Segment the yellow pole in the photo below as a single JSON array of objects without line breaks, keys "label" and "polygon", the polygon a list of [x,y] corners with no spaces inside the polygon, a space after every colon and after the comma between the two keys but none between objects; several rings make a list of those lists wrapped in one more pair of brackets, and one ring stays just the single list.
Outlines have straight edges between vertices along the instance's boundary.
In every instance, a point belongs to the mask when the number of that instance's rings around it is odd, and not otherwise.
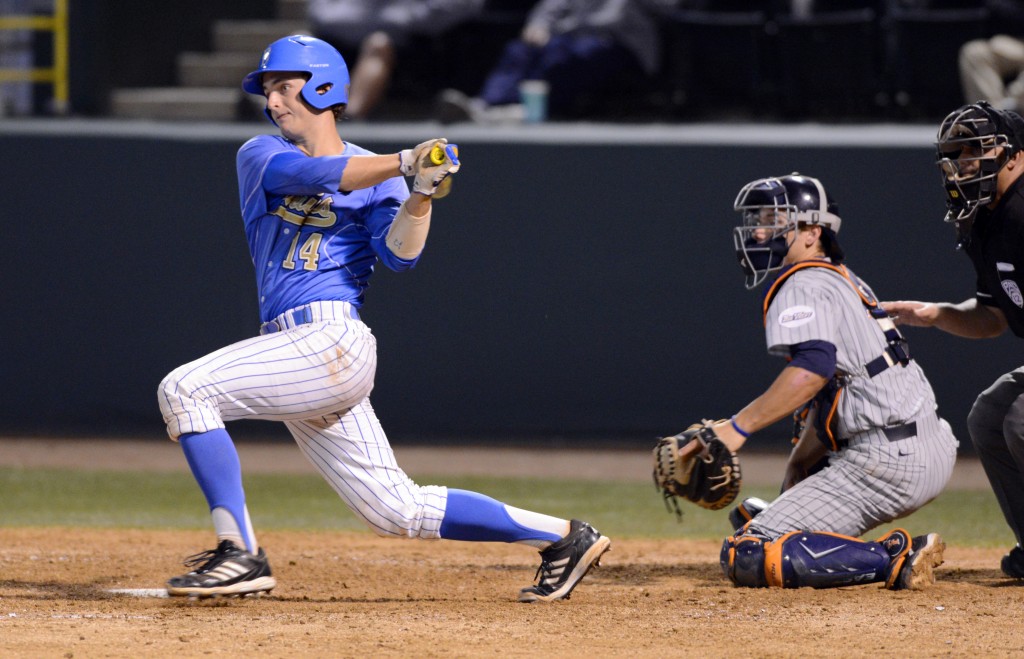
[{"label": "yellow pole", "polygon": [[68,0],[54,0],[53,16],[0,16],[0,31],[19,30],[52,31],[53,57],[53,65],[49,67],[34,67],[28,70],[0,68],[0,82],[25,81],[51,83],[52,95],[52,109],[55,114],[66,114],[70,111],[69,98],[69,55]]},{"label": "yellow pole", "polygon": [[45,16],[7,16],[5,17],[0,17],[0,30],[52,30],[54,27],[54,18]]},{"label": "yellow pole", "polygon": [[54,113],[59,114],[66,114],[70,111],[69,96],[69,60],[68,49],[69,45],[68,24],[68,0],[55,0],[53,43],[54,71]]}]

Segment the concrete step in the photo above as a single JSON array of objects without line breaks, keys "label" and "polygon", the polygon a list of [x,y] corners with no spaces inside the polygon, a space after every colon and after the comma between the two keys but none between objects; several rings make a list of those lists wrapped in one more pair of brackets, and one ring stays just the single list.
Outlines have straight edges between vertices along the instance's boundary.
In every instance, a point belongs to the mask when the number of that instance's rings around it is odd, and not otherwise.
[{"label": "concrete step", "polygon": [[177,59],[178,81],[180,85],[187,87],[238,87],[243,77],[258,66],[260,56],[258,50],[249,53],[221,52],[211,53],[189,52],[180,53]]},{"label": "concrete step", "polygon": [[124,118],[160,120],[235,121],[241,116],[251,119],[249,104],[240,88],[202,88],[174,87],[170,88],[130,88],[114,90],[111,95],[111,116]]},{"label": "concrete step", "polygon": [[277,0],[277,19],[294,20],[300,21],[306,19],[307,13],[308,0]]},{"label": "concrete step", "polygon": [[214,50],[218,52],[237,52],[259,55],[267,45],[280,38],[294,34],[309,34],[309,24],[303,20],[218,20],[213,23],[213,38]]}]

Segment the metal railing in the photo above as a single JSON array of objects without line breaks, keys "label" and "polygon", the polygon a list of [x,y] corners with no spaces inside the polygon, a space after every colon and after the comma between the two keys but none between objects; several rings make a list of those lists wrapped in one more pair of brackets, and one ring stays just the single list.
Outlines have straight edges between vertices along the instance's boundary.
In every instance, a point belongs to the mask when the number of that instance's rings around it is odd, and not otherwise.
[{"label": "metal railing", "polygon": [[27,68],[0,68],[0,82],[20,82],[49,83],[52,88],[53,105],[52,110],[58,114],[66,114],[69,109],[68,40],[68,0],[54,0],[52,15],[16,15],[0,16],[0,31],[26,30],[52,33],[52,65],[47,67],[35,66]]}]

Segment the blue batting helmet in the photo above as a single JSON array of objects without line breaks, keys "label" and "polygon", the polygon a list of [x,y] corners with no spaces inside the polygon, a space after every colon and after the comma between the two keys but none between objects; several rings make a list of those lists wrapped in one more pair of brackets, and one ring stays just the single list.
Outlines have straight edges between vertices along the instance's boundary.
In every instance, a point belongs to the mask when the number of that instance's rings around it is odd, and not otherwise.
[{"label": "blue batting helmet", "polygon": [[[263,52],[258,69],[246,75],[242,82],[243,91],[263,96],[262,75],[267,72],[298,72],[309,73],[310,77],[301,91],[304,100],[316,109],[324,109],[340,104],[348,104],[347,91],[350,80],[347,65],[338,50],[325,41],[307,35],[292,35],[273,42]],[[329,90],[321,95],[316,91],[330,84]]]}]

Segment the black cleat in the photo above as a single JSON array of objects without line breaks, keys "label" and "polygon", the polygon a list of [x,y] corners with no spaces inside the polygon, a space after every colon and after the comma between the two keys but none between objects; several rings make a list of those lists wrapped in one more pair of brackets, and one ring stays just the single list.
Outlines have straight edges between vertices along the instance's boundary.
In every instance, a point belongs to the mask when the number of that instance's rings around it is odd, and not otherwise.
[{"label": "black cleat", "polygon": [[593,566],[599,565],[600,558],[610,547],[611,541],[587,523],[575,519],[571,520],[570,533],[564,538],[540,552],[542,560],[536,576],[539,580],[536,585],[522,589],[518,598],[520,602],[550,602],[562,599],[568,599],[572,591]]},{"label": "black cleat", "polygon": [[201,552],[187,558],[184,563],[188,567],[200,566],[187,574],[171,578],[167,583],[167,591],[170,596],[185,596],[202,598],[223,595],[244,595],[271,591],[277,585],[262,547],[258,555],[254,555],[240,548],[229,540],[222,540],[215,549]]},{"label": "black cleat", "polygon": [[1001,559],[1001,570],[1006,576],[1017,579],[1024,579],[1024,550],[1018,544],[1007,554]]}]

